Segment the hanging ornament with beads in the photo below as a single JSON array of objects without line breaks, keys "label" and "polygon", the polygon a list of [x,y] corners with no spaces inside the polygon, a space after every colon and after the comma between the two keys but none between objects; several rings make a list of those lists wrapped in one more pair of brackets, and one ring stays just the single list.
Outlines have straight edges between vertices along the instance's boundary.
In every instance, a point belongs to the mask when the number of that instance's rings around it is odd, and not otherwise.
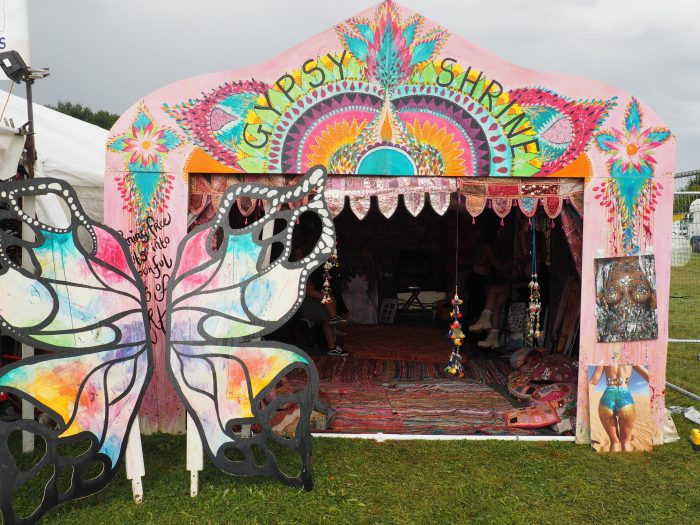
[{"label": "hanging ornament with beads", "polygon": [[333,301],[332,297],[331,288],[330,282],[332,278],[331,275],[331,270],[339,266],[338,261],[337,251],[335,248],[328,260],[324,264],[324,281],[322,289],[322,295],[321,304],[327,304]]},{"label": "hanging ornament with beads", "polygon": [[457,289],[451,301],[452,311],[450,315],[452,319],[448,336],[451,341],[452,347],[452,352],[448,363],[445,369],[445,371],[460,378],[464,378],[464,371],[462,363],[462,358],[460,350],[463,344],[465,335],[464,335],[460,321],[462,315],[459,308],[463,301],[458,297]]},{"label": "hanging ornament with beads", "polygon": [[532,276],[529,284],[530,296],[529,294],[528,320],[526,330],[526,338],[534,346],[541,343],[542,336],[540,323],[541,305],[541,299],[537,271],[537,263],[536,228],[533,223],[532,236]]}]

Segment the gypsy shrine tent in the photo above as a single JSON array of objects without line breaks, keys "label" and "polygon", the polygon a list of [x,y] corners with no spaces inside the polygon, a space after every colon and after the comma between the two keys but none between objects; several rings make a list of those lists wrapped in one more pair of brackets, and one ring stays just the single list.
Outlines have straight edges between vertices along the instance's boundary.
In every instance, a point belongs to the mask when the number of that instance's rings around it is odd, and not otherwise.
[{"label": "gypsy shrine tent", "polygon": [[[422,206],[427,193],[433,208],[445,210],[452,194],[462,193],[462,207],[475,216],[487,206],[503,217],[515,203],[527,216],[541,205],[550,211],[563,205],[566,193],[522,193],[523,187],[578,183],[582,187],[584,223],[581,256],[580,340],[576,436],[579,442],[589,441],[587,370],[589,365],[632,365],[649,367],[655,444],[662,440],[669,287],[669,261],[674,140],[657,115],[628,93],[593,81],[540,73],[514,66],[389,0],[256,68],[200,76],[168,85],[137,102],[109,132],[105,186],[106,223],[124,232],[147,288],[156,370],[141,415],[145,431],[183,432],[186,412],[167,381],[164,364],[166,326],[165,295],[178,245],[196,214],[208,209],[217,214],[213,191],[196,190],[201,183],[245,186],[253,181],[283,186],[315,165],[324,165],[331,174],[327,199],[337,214],[348,195],[353,212],[362,216],[368,208],[369,197],[376,196],[380,210],[391,210],[399,193],[413,212]],[[654,256],[657,331],[641,336],[621,328],[623,321],[613,319],[617,307],[601,291],[609,277],[596,271],[596,260],[636,255]],[[518,196],[489,191],[487,183],[469,188],[471,176],[513,181],[520,188]],[[240,198],[238,208],[250,215],[258,203]],[[621,336],[609,338],[604,331],[611,325]]]}]

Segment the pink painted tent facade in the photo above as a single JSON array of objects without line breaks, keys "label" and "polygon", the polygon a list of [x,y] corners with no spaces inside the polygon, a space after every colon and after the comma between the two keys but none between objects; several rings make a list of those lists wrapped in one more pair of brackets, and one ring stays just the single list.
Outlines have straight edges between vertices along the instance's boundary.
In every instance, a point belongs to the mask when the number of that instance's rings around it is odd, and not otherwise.
[{"label": "pink painted tent facade", "polygon": [[[585,218],[583,230],[580,368],[576,440],[589,441],[586,371],[589,364],[649,364],[655,444],[662,441],[670,272],[670,250],[675,140],[658,115],[627,92],[585,79],[542,73],[515,66],[392,1],[386,1],[263,64],[249,69],[215,73],[179,81],[147,95],[121,116],[109,134],[105,186],[105,222],[124,234],[146,286],[155,359],[155,375],[142,406],[142,427],[147,432],[183,432],[186,414],[165,374],[164,361],[165,294],[179,241],[187,234],[191,174],[203,173],[271,180],[283,174],[301,174],[316,163],[326,166],[331,174],[328,192],[329,207],[338,207],[355,183],[381,196],[377,175],[419,177],[410,182],[419,201],[427,192],[432,207],[445,208],[444,195],[470,186],[465,177],[511,178],[517,184],[554,182],[579,186],[571,191]],[[596,335],[594,258],[654,253],[657,279],[658,339],[634,342],[598,343]],[[483,199],[471,202],[470,214],[477,215]],[[366,200],[352,208],[362,214]],[[392,208],[390,193],[384,208]]]}]

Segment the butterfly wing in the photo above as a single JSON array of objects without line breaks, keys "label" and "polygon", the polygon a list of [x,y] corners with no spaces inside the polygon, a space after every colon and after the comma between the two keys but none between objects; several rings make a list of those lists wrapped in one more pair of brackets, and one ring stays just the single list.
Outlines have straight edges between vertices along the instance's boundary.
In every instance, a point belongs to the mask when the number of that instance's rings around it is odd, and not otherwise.
[{"label": "butterfly wing", "polygon": [[[276,476],[292,484],[311,487],[309,418],[318,390],[318,375],[312,360],[298,348],[274,342],[251,340],[268,334],[289,320],[304,300],[308,275],[331,255],[334,245],[333,223],[323,197],[326,173],[321,167],[312,170],[294,186],[282,189],[253,184],[243,184],[229,189],[222,198],[221,207],[213,221],[191,232],[181,243],[173,276],[168,289],[167,365],[170,378],[196,424],[209,457],[223,470],[232,474],[259,474]],[[295,221],[305,212],[315,213],[321,220],[321,231],[316,244],[307,256],[291,261],[291,244]],[[242,230],[229,227],[228,213],[238,197],[265,199],[269,204],[267,214]],[[290,402],[300,407],[301,417],[294,439],[282,438],[272,430],[275,410]],[[282,474],[268,445],[269,439],[301,453],[303,466],[298,477]],[[269,395],[281,379],[293,371],[304,376],[302,387],[271,400]],[[257,430],[251,437],[243,438],[235,432],[240,426],[254,424]],[[274,243],[282,246],[282,254],[273,261],[269,261],[268,251]],[[264,453],[264,461],[256,463],[252,451],[257,445]],[[233,447],[242,453],[242,459],[233,461],[228,453]],[[275,235],[274,224],[285,226]],[[295,203],[294,207],[284,210],[277,209]],[[220,246],[215,250],[216,239],[220,239]]]},{"label": "butterfly wing", "polygon": [[[1,216],[5,224],[22,222],[34,230],[36,242],[26,242],[4,230],[0,231],[0,319],[3,331],[23,343],[48,352],[0,368],[0,389],[29,402],[52,419],[55,429],[31,420],[0,422],[0,434],[3,474],[0,484],[0,506],[6,523],[21,521],[13,509],[13,491],[47,466],[54,466],[53,474],[45,487],[44,499],[27,520],[34,521],[50,508],[66,500],[86,496],[104,488],[113,479],[125,450],[126,440],[151,374],[152,358],[146,318],[143,286],[128,255],[128,247],[113,230],[92,221],[85,215],[72,188],[64,182],[50,179],[0,184]],[[51,195],[62,199],[71,210],[70,224],[63,228],[47,225],[24,215],[18,203],[23,197]],[[41,437],[46,443],[46,453],[29,472],[21,472],[12,460],[7,437],[16,430],[25,430]],[[31,270],[17,265],[11,255],[22,247],[31,262]],[[64,453],[63,444],[89,442],[87,449],[76,455]],[[58,490],[57,479],[69,470],[71,482],[68,490]],[[96,463],[101,464],[101,473],[89,476],[87,469]]]}]

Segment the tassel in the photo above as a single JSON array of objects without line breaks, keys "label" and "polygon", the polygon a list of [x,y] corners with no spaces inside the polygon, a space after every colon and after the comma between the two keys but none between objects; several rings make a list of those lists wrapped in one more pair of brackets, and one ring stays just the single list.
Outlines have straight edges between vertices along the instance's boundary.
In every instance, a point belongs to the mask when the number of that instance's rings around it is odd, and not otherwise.
[{"label": "tassel", "polygon": [[504,227],[504,220],[502,217],[500,224],[501,227]]},{"label": "tassel", "polygon": [[475,225],[476,223],[475,217],[473,215],[472,217],[472,225]]}]

